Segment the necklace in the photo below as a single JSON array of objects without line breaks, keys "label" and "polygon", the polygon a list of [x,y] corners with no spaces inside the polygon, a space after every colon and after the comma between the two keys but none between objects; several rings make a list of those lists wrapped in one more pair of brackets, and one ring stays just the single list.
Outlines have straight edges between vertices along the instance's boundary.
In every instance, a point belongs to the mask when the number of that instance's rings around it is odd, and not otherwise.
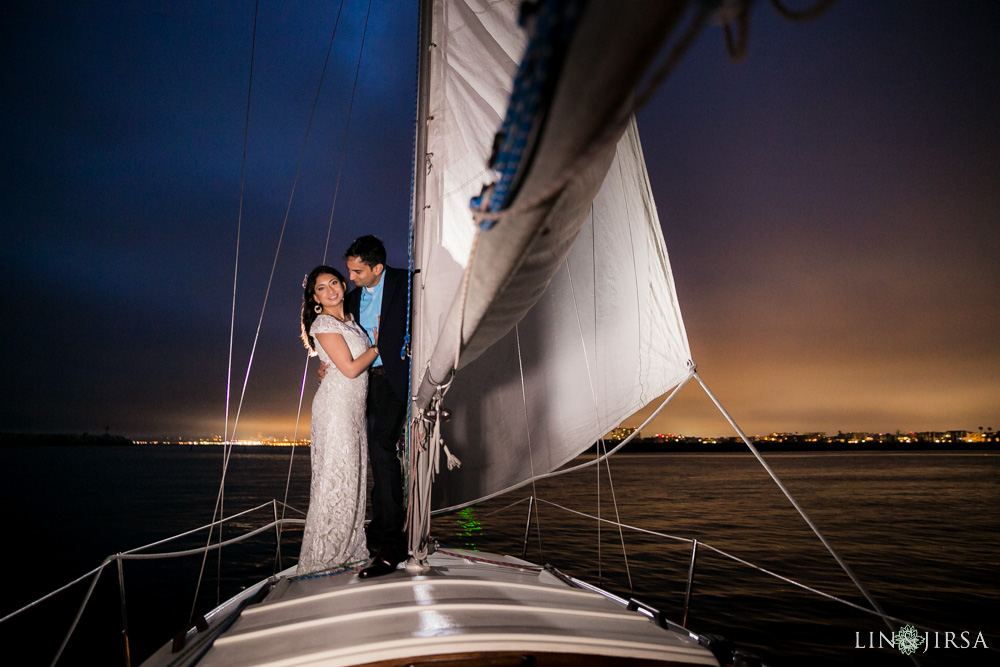
[{"label": "necklace", "polygon": [[345,323],[349,321],[349,316],[341,318],[325,309],[324,308],[323,313],[332,317],[340,322]]}]

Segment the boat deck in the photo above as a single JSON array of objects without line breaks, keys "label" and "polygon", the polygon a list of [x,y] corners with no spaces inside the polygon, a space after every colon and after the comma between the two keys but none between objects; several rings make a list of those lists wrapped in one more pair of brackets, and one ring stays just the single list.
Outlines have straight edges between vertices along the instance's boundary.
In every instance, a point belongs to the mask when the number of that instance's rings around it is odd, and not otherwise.
[{"label": "boat deck", "polygon": [[215,614],[204,639],[220,634],[211,645],[194,635],[186,651],[163,664],[191,664],[200,653],[199,665],[417,665],[426,664],[557,665],[606,664],[665,665],[718,664],[711,653],[686,634],[661,628],[645,615],[630,611],[599,594],[571,587],[549,572],[515,558],[476,553],[439,551],[430,557],[428,572],[413,575],[402,568],[378,579],[360,580],[354,570],[322,577],[282,577],[261,602],[247,605],[223,633],[213,632],[229,614]]}]

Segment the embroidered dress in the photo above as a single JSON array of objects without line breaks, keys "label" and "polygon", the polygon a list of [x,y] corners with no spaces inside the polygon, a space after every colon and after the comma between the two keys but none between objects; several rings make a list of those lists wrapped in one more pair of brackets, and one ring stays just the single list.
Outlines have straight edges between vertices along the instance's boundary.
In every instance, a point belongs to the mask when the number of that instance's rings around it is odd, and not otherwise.
[{"label": "embroidered dress", "polygon": [[[312,406],[311,437],[311,475],[310,498],[297,573],[301,575],[327,570],[366,559],[368,555],[364,529],[367,459],[367,443],[365,413],[368,378],[368,370],[351,380],[338,370],[317,339],[316,346],[320,360],[331,365],[314,398]],[[311,334],[336,333],[342,334],[354,358],[370,347],[368,337],[356,322],[341,322],[330,315],[319,315],[311,326]]]}]

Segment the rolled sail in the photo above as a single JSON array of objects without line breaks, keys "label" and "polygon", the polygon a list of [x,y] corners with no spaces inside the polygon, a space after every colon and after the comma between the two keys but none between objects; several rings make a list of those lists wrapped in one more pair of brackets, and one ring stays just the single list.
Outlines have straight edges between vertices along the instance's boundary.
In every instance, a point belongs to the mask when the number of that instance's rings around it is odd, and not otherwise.
[{"label": "rolled sail", "polygon": [[[428,61],[422,74],[430,88],[425,155],[417,181],[414,308],[413,387],[417,407],[425,406],[436,385],[456,374],[444,402],[454,416],[444,427],[444,441],[462,461],[462,469],[441,476],[434,490],[434,507],[459,505],[523,483],[570,460],[622,420],[685,378],[690,354],[634,121],[620,122],[634,86],[686,3],[586,3],[582,11],[529,154],[516,193],[503,207],[509,211],[488,231],[477,230],[468,201],[497,176],[487,163],[525,43],[511,3],[434,2]],[[597,45],[616,45],[605,53]]]}]

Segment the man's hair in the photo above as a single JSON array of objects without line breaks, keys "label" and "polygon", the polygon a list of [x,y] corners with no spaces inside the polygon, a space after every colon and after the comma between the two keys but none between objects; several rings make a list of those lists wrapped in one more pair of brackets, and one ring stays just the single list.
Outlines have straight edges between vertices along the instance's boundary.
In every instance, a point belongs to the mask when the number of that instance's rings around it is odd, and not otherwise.
[{"label": "man's hair", "polygon": [[386,259],[386,252],[383,244],[380,239],[372,235],[367,235],[358,238],[351,244],[344,254],[345,259],[353,257],[357,257],[365,264],[372,268],[379,264],[385,265]]}]

